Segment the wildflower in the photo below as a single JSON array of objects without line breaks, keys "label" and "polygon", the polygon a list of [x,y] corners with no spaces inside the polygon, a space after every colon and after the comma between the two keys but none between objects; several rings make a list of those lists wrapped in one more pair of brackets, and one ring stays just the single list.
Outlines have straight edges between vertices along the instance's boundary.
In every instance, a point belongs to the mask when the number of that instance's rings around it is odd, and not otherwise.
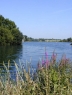
[{"label": "wildflower", "polygon": [[42,66],[44,66],[46,62],[44,61],[46,60],[42,60]]},{"label": "wildflower", "polygon": [[45,57],[48,58],[48,55],[46,51],[45,53]]},{"label": "wildflower", "polygon": [[60,65],[62,66],[66,66],[69,61],[70,60],[66,58],[66,55],[62,55],[64,56],[62,57]]},{"label": "wildflower", "polygon": [[66,62],[66,55],[64,55],[62,59],[63,64],[67,63]]},{"label": "wildflower", "polygon": [[41,66],[39,62],[38,62],[37,66],[39,70],[41,67]]},{"label": "wildflower", "polygon": [[56,61],[56,56],[58,55],[53,52],[52,56],[52,60],[55,61]]},{"label": "wildflower", "polygon": [[45,52],[45,60],[42,60],[42,66],[46,66],[45,67],[49,65],[48,55],[46,51]]}]

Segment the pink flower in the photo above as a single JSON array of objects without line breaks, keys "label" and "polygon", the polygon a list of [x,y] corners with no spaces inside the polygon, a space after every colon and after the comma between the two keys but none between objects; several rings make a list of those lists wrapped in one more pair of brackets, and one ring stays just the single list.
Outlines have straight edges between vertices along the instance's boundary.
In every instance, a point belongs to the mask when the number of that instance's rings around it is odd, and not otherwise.
[{"label": "pink flower", "polygon": [[42,60],[42,66],[44,66],[46,62],[44,61],[46,60]]},{"label": "pink flower", "polygon": [[37,65],[38,69],[41,69],[41,66],[39,62],[38,63]]},{"label": "pink flower", "polygon": [[52,60],[55,61],[56,59],[57,53],[56,55],[53,51],[52,58]]},{"label": "pink flower", "polygon": [[42,59],[42,67],[48,67],[49,65],[48,54],[46,51],[46,48],[45,51],[45,59]]},{"label": "pink flower", "polygon": [[49,64],[49,61],[47,60],[43,60],[42,63],[43,68],[45,66],[46,67],[47,66],[48,68]]}]

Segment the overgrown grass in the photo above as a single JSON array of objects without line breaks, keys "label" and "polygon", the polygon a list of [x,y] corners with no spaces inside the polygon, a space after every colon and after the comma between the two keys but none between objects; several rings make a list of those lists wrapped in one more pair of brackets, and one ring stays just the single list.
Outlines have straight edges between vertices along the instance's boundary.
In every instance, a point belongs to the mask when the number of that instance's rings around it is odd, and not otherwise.
[{"label": "overgrown grass", "polygon": [[23,65],[19,66],[14,62],[15,63],[16,71],[16,80],[14,80],[10,79],[10,75],[11,75],[9,71],[10,63],[11,62],[8,62],[8,66],[7,66],[3,63],[5,70],[6,68],[6,72],[5,76],[1,75],[0,76],[0,95],[72,95],[72,62],[69,61],[69,59],[67,59],[65,55],[62,58],[59,62],[56,62],[56,58],[57,56],[53,51],[53,54],[50,61],[48,58],[48,56],[46,52],[45,53],[45,58],[41,60],[43,61],[38,63],[38,67],[36,71],[37,72],[32,72],[32,70],[29,65],[28,68],[28,70],[25,69]]}]

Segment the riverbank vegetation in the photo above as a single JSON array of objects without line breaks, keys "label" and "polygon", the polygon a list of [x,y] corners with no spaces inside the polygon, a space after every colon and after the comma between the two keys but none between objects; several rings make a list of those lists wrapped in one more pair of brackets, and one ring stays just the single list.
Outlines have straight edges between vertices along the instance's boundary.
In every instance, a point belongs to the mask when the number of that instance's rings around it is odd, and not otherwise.
[{"label": "riverbank vegetation", "polygon": [[36,71],[34,71],[34,69],[29,65],[31,64],[27,64],[27,68],[25,68],[24,64],[20,63],[19,67],[15,62],[14,62],[16,69],[16,79],[14,80],[10,78],[11,75],[9,71],[10,65],[10,61],[8,62],[8,66],[6,66],[3,62],[4,68],[5,68],[7,73],[6,73],[4,77],[1,72],[0,79],[0,95],[72,95],[72,62],[70,62],[70,60],[66,58],[65,54],[59,62],[56,61],[57,57],[57,53],[56,55],[53,51],[53,53],[50,60],[48,59],[48,55],[46,51],[45,53],[45,57],[41,59],[43,60],[41,61],[39,61]]},{"label": "riverbank vegetation", "polygon": [[20,45],[22,41],[23,35],[20,31],[18,27],[16,26],[15,22],[8,19],[9,18],[4,18],[1,14],[0,17],[0,45]]},{"label": "riverbank vegetation", "polygon": [[72,42],[72,38],[71,37],[66,39],[52,39],[54,38],[50,39],[41,38],[35,39],[31,37],[29,37],[25,35],[24,34],[25,41],[30,41],[43,42]]},{"label": "riverbank vegetation", "polygon": [[62,39],[52,39],[54,38],[50,39],[38,38],[37,39],[30,37],[29,37],[25,35],[24,36],[25,41],[30,41],[43,42],[58,42]]},{"label": "riverbank vegetation", "polygon": [[72,38],[71,37],[66,39],[60,40],[60,42],[72,42]]}]

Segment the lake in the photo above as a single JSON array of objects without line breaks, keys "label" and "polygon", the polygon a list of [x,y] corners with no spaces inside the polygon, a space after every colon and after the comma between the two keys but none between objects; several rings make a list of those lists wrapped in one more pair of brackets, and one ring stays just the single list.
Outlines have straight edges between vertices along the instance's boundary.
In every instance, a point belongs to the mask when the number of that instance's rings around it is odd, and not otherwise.
[{"label": "lake", "polygon": [[72,60],[72,45],[71,47],[70,43],[66,42],[25,42],[20,46],[0,46],[0,67],[2,67],[3,60],[4,61],[6,65],[9,59],[10,61],[11,59],[12,69],[11,67],[12,71],[15,70],[14,67],[14,60],[18,65],[19,63],[19,61],[23,63],[24,65],[26,62],[30,62],[31,59],[31,65],[35,68],[36,68],[38,61],[41,60],[45,53],[45,48],[46,46],[46,50],[48,53],[48,58],[50,59],[53,52],[55,49],[55,51],[57,54],[57,60],[61,59],[62,55],[65,54],[66,54],[67,58],[70,58],[68,59]]}]

